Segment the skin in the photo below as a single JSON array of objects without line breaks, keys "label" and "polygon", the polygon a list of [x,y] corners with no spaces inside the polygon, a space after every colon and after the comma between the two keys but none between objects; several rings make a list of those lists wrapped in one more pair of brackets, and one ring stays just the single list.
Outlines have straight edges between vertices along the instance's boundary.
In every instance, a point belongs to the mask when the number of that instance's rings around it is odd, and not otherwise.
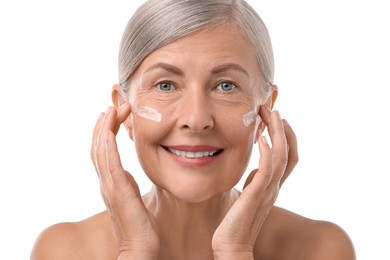
[{"label": "skin", "polygon": [[[101,185],[101,191],[107,210],[78,223],[63,223],[48,227],[38,238],[31,254],[31,259],[311,259],[355,259],[353,245],[345,232],[334,223],[312,220],[273,206],[282,184],[290,174],[298,161],[297,142],[295,134],[286,120],[282,120],[277,111],[270,111],[276,99],[278,89],[274,85],[270,96],[261,92],[262,79],[249,41],[233,26],[221,26],[182,38],[155,51],[144,60],[133,76],[131,97],[123,95],[118,85],[114,85],[112,94],[114,106],[100,115],[94,130],[91,154]],[[154,184],[150,192],[142,196],[132,175],[123,169],[117,149],[115,136],[122,123],[126,128],[130,137],[134,142],[140,162],[145,172]],[[222,149],[221,153],[206,164],[193,159],[179,160],[164,148],[180,145],[192,146],[205,144]],[[243,192],[233,189],[246,169],[254,142],[258,146],[261,156],[258,169],[253,170],[246,181]],[[160,123],[145,119],[132,112],[143,106],[153,107],[164,116]],[[247,127],[241,122],[244,114],[256,110],[263,121],[260,125],[253,123]],[[269,134],[270,142],[261,134],[266,128]],[[232,81],[237,88],[229,88]]]}]

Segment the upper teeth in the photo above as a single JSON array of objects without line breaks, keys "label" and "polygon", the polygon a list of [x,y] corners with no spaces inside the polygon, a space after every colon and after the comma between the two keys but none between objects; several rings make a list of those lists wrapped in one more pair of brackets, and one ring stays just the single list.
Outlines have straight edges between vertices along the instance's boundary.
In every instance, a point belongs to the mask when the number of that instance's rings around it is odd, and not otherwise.
[{"label": "upper teeth", "polygon": [[180,156],[190,158],[197,158],[209,156],[213,156],[217,151],[218,150],[214,151],[196,152],[193,152],[177,150],[170,148],[168,148],[168,150],[178,156]]}]

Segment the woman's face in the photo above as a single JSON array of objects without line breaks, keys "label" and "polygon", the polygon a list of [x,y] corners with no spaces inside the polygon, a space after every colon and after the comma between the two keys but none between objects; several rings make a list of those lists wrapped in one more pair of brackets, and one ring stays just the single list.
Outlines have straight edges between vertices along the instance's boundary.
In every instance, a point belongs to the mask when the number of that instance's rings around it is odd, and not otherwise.
[{"label": "woman's face", "polygon": [[132,80],[130,100],[133,114],[130,132],[135,145],[140,162],[144,170],[153,183],[179,198],[189,202],[200,202],[231,189],[238,182],[245,170],[249,161],[258,123],[255,118],[262,99],[260,72],[251,44],[234,26],[220,26],[215,28],[182,38],[155,51],[144,60],[133,76]]}]

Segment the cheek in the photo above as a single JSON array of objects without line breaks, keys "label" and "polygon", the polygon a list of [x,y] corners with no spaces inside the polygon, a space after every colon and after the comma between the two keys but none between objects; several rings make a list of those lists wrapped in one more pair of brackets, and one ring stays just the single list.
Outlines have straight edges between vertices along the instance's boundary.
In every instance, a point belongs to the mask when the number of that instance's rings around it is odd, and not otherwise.
[{"label": "cheek", "polygon": [[[251,120],[248,120],[248,110],[250,109],[243,109],[230,114],[221,114],[216,117],[218,122],[219,132],[223,137],[223,139],[227,141],[232,149],[239,152],[238,157],[245,162],[248,161],[252,151],[253,146],[257,128],[256,126],[259,124],[259,116],[251,116]],[[254,112],[249,112],[251,114]]]},{"label": "cheek", "polygon": [[170,127],[166,125],[166,120],[163,120],[163,115],[159,114],[157,110],[146,110],[144,107],[138,110],[138,114],[133,116],[133,130],[134,142],[137,147],[141,146],[142,147],[146,145],[152,145],[156,143],[164,137],[169,130]]},{"label": "cheek", "polygon": [[158,123],[162,121],[162,113],[155,109],[147,106],[139,106],[141,107],[137,107],[135,113],[139,116],[145,119]]},{"label": "cheek", "polygon": [[146,119],[138,115],[135,115],[133,121],[133,133],[134,139],[133,139],[135,148],[139,163],[149,179],[154,180],[158,175],[159,169],[155,166],[161,164],[158,154],[158,149],[160,149],[160,143],[162,138],[164,138],[166,132],[168,131],[163,121],[160,123],[152,120]]},{"label": "cheek", "polygon": [[241,107],[237,107],[225,109],[215,109],[215,119],[220,127],[221,131],[231,132],[232,135],[248,135],[254,131],[256,124],[257,126],[258,115],[255,110],[256,109],[249,106],[245,106]]}]

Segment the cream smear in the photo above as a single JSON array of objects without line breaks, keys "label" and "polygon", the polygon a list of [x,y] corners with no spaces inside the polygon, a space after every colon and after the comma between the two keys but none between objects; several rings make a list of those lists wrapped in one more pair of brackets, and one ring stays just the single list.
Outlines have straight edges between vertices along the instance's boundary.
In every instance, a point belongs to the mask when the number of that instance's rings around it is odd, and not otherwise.
[{"label": "cream smear", "polygon": [[161,122],[162,120],[162,114],[158,112],[158,111],[154,109],[149,107],[143,106],[144,107],[139,107],[136,112],[138,116],[139,116],[146,119],[156,122]]},{"label": "cream smear", "polygon": [[248,127],[249,126],[254,122],[260,120],[259,115],[255,112],[257,111],[251,111],[249,112],[243,116],[243,122],[244,126]]}]

